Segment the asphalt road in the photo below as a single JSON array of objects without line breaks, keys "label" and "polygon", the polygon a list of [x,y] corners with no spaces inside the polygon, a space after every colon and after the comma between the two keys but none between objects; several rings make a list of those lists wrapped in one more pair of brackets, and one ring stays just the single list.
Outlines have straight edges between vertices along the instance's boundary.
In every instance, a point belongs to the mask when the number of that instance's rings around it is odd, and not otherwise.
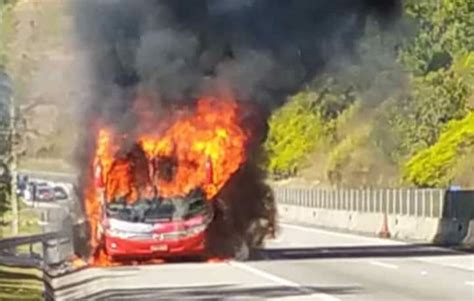
[{"label": "asphalt road", "polygon": [[201,263],[189,263],[89,269],[51,280],[52,287],[56,289],[56,300],[86,299],[92,300],[296,300],[474,300],[474,255],[447,249],[421,245],[413,245],[392,241],[331,232],[294,225],[282,225],[280,235],[268,245],[258,258],[247,262]]}]

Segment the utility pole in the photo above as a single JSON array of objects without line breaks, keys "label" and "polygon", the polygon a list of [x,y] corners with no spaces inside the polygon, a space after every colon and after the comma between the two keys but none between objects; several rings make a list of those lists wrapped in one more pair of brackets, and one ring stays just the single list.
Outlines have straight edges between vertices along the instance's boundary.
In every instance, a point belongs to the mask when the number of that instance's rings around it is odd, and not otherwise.
[{"label": "utility pole", "polygon": [[14,146],[14,143],[16,135],[16,111],[14,99],[13,95],[11,95],[9,101],[10,99],[10,163],[11,185],[11,190],[10,195],[11,199],[12,213],[13,220],[12,225],[12,229],[13,235],[17,235],[19,231],[18,226],[19,222],[18,203],[17,192],[16,194],[17,186],[17,159],[16,150]]},{"label": "utility pole", "polygon": [[16,118],[15,105],[12,90],[12,85],[9,76],[4,71],[0,69],[0,114],[5,122],[2,122],[0,131],[3,137],[2,136],[3,143],[5,143],[7,147],[2,147],[1,159],[3,164],[8,165],[8,169],[10,181],[10,189],[9,193],[10,197],[10,202],[12,213],[12,235],[18,235],[18,202],[16,193],[17,179],[17,160],[16,151],[14,147],[14,141],[16,134]]}]

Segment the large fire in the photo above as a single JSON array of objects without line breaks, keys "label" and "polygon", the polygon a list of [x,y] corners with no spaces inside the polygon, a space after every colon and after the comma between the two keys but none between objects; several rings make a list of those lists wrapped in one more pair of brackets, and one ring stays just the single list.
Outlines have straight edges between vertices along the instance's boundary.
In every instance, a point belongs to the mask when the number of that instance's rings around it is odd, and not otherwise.
[{"label": "large fire", "polygon": [[[112,127],[102,126],[97,130],[96,147],[91,165],[93,171],[85,192],[85,205],[90,224],[92,250],[100,249],[100,239],[96,234],[101,221],[102,209],[99,187],[103,187],[106,196],[104,199],[107,203],[117,197],[124,197],[128,203],[132,203],[152,190],[157,191],[160,196],[167,197],[185,195],[197,187],[202,188],[207,200],[212,200],[245,161],[245,149],[248,138],[239,120],[239,107],[236,101],[210,98],[203,98],[198,101],[196,107],[178,115],[159,119],[151,117],[139,119],[149,127],[150,120],[156,120],[156,132],[148,130],[143,133],[121,133]],[[91,260],[94,265],[110,265],[103,253],[98,252]],[[138,115],[151,112],[137,112]],[[135,128],[140,129],[140,123]]]}]

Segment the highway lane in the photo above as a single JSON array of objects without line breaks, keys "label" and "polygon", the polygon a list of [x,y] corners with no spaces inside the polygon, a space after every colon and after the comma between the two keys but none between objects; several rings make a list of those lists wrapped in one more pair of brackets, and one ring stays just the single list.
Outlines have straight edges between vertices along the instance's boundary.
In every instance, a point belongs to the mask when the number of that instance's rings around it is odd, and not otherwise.
[{"label": "highway lane", "polygon": [[[268,246],[273,249],[266,253],[273,259],[249,264],[250,266],[296,283],[304,287],[316,285],[320,290],[329,293],[341,300],[474,300],[474,255],[461,253],[451,250],[429,246],[415,245],[392,241],[331,232],[292,225],[284,225],[280,238]],[[347,291],[331,291],[324,288],[343,287],[351,288]]]},{"label": "highway lane", "polygon": [[57,289],[57,300],[66,300],[82,298],[92,300],[295,300],[474,300],[474,255],[466,254],[451,250],[433,247],[331,232],[294,225],[282,225],[280,235],[274,240],[269,242],[267,248],[258,259],[246,262],[203,263],[190,263],[143,266],[117,267],[104,269],[90,269],[52,280],[50,284]]},{"label": "highway lane", "polygon": [[[76,298],[118,300],[248,300],[272,299],[293,300],[474,300],[474,256],[432,246],[414,245],[393,241],[332,232],[301,226],[283,224],[277,238],[267,244],[267,248],[257,259],[243,263],[233,262],[206,264],[177,264],[86,270],[52,281],[53,286],[58,288],[58,300]],[[67,174],[46,173],[53,180],[63,179],[70,181],[74,177]],[[46,176],[34,174],[29,172],[31,176]]]}]

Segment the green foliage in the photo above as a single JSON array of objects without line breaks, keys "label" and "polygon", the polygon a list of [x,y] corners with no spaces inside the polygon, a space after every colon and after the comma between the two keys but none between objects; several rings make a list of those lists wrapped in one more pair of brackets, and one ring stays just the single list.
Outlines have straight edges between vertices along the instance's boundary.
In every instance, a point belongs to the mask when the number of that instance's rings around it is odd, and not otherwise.
[{"label": "green foliage", "polygon": [[400,54],[400,58],[405,65],[417,75],[423,75],[436,70],[449,67],[453,59],[458,55],[469,52],[474,50],[474,0],[406,0],[405,9],[407,16],[411,19],[411,23],[415,25],[417,29],[417,33],[413,39],[407,41]]},{"label": "green foliage", "polygon": [[0,265],[0,287],[2,288],[0,291],[0,300],[13,300],[17,301],[26,300],[43,300],[44,285],[42,280],[43,274],[41,270],[30,268],[23,268]]},{"label": "green foliage", "polygon": [[[472,87],[474,86],[474,51],[463,54],[457,57],[451,68],[455,74],[462,78],[466,85]],[[473,92],[472,89],[471,87],[471,92]]]},{"label": "green foliage", "polygon": [[9,185],[1,184],[0,185],[0,216],[4,214],[5,212],[9,210],[10,206],[10,197],[9,193],[10,187]]},{"label": "green foliage", "polygon": [[303,92],[293,97],[293,98],[287,105],[283,107],[274,114],[270,121],[270,131],[265,146],[269,156],[269,171],[274,174],[295,174],[300,167],[306,155],[315,148],[318,142],[324,134],[324,130],[321,115],[318,111],[314,109],[313,102],[314,98],[317,97],[314,93]]},{"label": "green foliage", "polygon": [[366,143],[370,133],[370,128],[366,126],[365,127],[359,128],[355,131],[348,135],[339,143],[334,147],[329,156],[328,161],[327,171],[329,180],[333,183],[342,183],[342,177],[344,176],[342,171],[352,162],[357,151]]},{"label": "green foliage", "polygon": [[412,92],[400,99],[393,99],[381,107],[376,126],[375,138],[378,146],[386,152],[393,162],[399,163],[420,150],[436,143],[442,128],[449,120],[463,118],[465,114],[466,100],[469,94],[469,89],[463,79],[452,70],[446,71],[442,69],[424,76],[412,79]]},{"label": "green foliage", "polygon": [[456,173],[455,167],[458,159],[468,150],[472,150],[474,146],[474,111],[461,120],[454,120],[448,123],[441,136],[438,142],[432,146],[419,152],[405,164],[403,172],[405,181],[412,183],[418,186],[429,187],[445,187],[450,184]]},{"label": "green foliage", "polygon": [[13,7],[17,0],[0,0],[0,68],[3,68],[6,64],[9,50],[8,46],[10,38],[12,34],[14,25],[13,26],[13,21],[11,12]]},{"label": "green foliage", "polygon": [[[405,21],[390,34],[380,32],[374,24],[368,23],[366,28],[367,36],[362,39],[353,57],[345,57],[329,64],[325,74],[321,75],[303,92],[297,95],[287,106],[276,112],[271,121],[269,138],[266,145],[270,155],[269,170],[274,173],[294,173],[302,168],[306,156],[311,157],[313,166],[308,169],[308,176],[318,177],[336,185],[374,185],[378,180],[380,185],[393,185],[402,179],[408,183],[423,186],[445,186],[453,179],[464,185],[473,185],[474,165],[472,139],[472,123],[474,104],[474,11],[474,0],[404,0]],[[411,35],[407,37],[405,29],[409,29]]]}]

